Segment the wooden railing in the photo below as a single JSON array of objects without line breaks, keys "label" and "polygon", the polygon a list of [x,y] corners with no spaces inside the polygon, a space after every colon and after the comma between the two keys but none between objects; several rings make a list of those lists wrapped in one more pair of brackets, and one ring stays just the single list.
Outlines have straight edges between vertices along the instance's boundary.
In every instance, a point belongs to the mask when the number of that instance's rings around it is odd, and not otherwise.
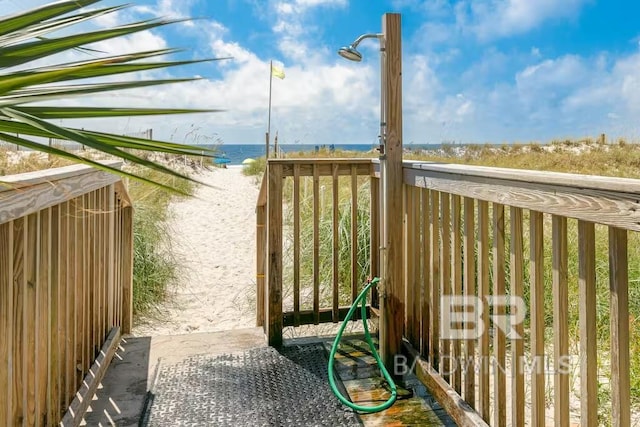
[{"label": "wooden railing", "polygon": [[133,249],[132,207],[126,190],[118,176],[84,166],[70,166],[51,170],[0,177],[0,425],[52,425],[62,421],[62,425],[79,425],[82,416],[119,342],[120,334],[130,332],[132,316],[131,304]]},{"label": "wooden railing", "polygon": [[[390,295],[392,287],[382,282],[387,298],[400,298],[403,309],[391,313],[393,325],[402,324],[404,357],[396,360],[396,369],[407,363],[460,425],[569,425],[578,421],[583,425],[598,425],[609,420],[620,426],[630,424],[629,282],[640,278],[628,276],[640,272],[640,260],[629,257],[628,246],[636,248],[640,240],[640,180],[433,163],[403,162],[403,295]],[[335,182],[338,176],[350,176],[355,190],[358,175],[370,176],[371,275],[379,275],[379,197],[378,191],[379,163],[375,160],[301,159],[297,160],[270,160],[258,201],[258,323],[264,325],[271,344],[282,343],[282,326],[341,320],[342,309],[336,296],[336,213],[331,211],[330,251],[331,281],[320,281],[319,231],[323,213],[322,176],[334,185],[327,191],[330,206],[336,206]],[[311,179],[313,274],[304,278],[311,282],[313,308],[305,311],[300,305],[301,287],[306,285],[299,274],[301,251],[300,240],[303,179]],[[283,279],[291,277],[293,292],[293,310],[284,310]],[[321,307],[320,290],[328,288],[333,294],[329,308]],[[283,259],[291,252],[292,275],[283,274]]]},{"label": "wooden railing", "polygon": [[[408,354],[417,358],[416,372],[459,424],[524,425],[566,425],[579,420],[582,425],[598,425],[607,418],[615,425],[630,425],[629,305],[628,301],[629,261],[627,247],[629,238],[637,245],[640,226],[640,180],[442,164],[404,162],[406,237],[405,273],[407,313],[396,313],[398,322],[405,321],[405,347]],[[610,402],[599,406],[603,396],[603,385],[610,389]],[[608,324],[597,326],[602,314],[610,316]],[[595,307],[605,299],[609,307]]]},{"label": "wooden railing", "polygon": [[[270,345],[281,344],[283,327],[339,321],[344,319],[350,303],[356,298],[359,285],[371,274],[378,274],[378,251],[369,249],[378,247],[378,179],[372,178],[373,166],[370,159],[269,159],[257,205],[257,325],[264,325]],[[368,230],[366,236],[362,236],[362,229]]]}]

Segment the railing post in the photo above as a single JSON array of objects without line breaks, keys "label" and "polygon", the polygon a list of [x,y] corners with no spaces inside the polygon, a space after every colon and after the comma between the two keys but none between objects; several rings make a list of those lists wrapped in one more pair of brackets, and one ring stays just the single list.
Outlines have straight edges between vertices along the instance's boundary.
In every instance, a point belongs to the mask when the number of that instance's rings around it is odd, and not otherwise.
[{"label": "railing post", "polygon": [[132,329],[133,319],[133,259],[134,255],[133,244],[134,239],[133,232],[133,209],[131,206],[123,207],[122,218],[122,296],[122,317],[121,324],[122,334],[130,334]]},{"label": "railing post", "polygon": [[266,320],[268,344],[272,346],[280,346],[282,342],[283,319],[282,314],[282,201],[283,190],[282,185],[283,173],[281,164],[267,163],[267,186],[267,251],[268,255],[267,262],[267,293],[268,299]]},{"label": "railing post", "polygon": [[382,28],[385,50],[382,54],[383,58],[384,92],[384,115],[386,123],[386,133],[383,137],[385,142],[385,163],[383,196],[384,204],[383,233],[385,237],[383,241],[383,281],[382,318],[380,332],[380,347],[384,363],[391,371],[394,355],[400,353],[403,332],[405,303],[404,298],[403,227],[402,215],[403,209],[402,125],[402,71],[401,48],[401,21],[400,14],[384,14],[382,20]]}]

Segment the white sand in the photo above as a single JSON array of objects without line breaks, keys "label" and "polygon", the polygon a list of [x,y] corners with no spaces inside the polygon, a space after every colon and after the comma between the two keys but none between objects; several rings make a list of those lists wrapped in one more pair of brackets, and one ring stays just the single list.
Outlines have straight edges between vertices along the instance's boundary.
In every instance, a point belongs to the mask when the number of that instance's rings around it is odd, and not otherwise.
[{"label": "white sand", "polygon": [[241,166],[202,172],[197,179],[214,187],[200,186],[194,198],[178,201],[172,206],[175,213],[174,230],[176,249],[185,266],[185,271],[170,300],[161,308],[157,319],[134,327],[134,335],[168,335],[195,332],[208,332],[251,327],[255,327],[255,206],[259,189],[255,183],[255,178],[243,176]]}]

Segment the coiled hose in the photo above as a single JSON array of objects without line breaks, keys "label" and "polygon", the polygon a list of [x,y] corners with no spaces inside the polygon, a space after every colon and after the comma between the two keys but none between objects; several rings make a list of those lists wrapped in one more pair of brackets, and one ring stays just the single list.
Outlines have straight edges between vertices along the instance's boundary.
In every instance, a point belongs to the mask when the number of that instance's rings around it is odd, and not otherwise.
[{"label": "coiled hose", "polygon": [[[397,387],[391,376],[382,362],[373,342],[367,325],[366,306],[366,297],[371,288],[377,284],[381,279],[375,278],[365,286],[352,305],[340,327],[331,349],[328,365],[328,375],[331,388],[336,397],[345,405],[357,411],[365,413],[372,413],[381,411],[389,408],[395,401],[397,397]],[[341,337],[348,322],[356,311],[357,307],[361,301],[361,316],[363,323],[365,338],[383,376],[389,385],[391,390],[391,395],[389,399],[382,404],[375,406],[360,406],[350,401],[341,394],[337,387],[334,376],[334,365],[335,357]]]}]

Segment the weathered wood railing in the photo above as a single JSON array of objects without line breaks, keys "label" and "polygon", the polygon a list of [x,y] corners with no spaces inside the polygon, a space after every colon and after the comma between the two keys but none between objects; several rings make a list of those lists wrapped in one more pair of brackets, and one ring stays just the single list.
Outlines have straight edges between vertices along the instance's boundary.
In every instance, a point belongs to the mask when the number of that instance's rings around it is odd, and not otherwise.
[{"label": "weathered wood railing", "polygon": [[[350,303],[356,298],[358,289],[366,277],[378,272],[378,251],[369,249],[378,247],[378,180],[372,177],[373,167],[371,159],[269,159],[257,205],[257,323],[265,327],[270,345],[281,344],[283,327],[339,321],[344,319]],[[287,262],[283,264],[283,255],[290,255]],[[362,230],[366,230],[367,236],[362,236]],[[346,264],[347,268],[339,269]]]},{"label": "weathered wood railing", "polygon": [[[405,322],[405,347],[409,356],[418,357],[417,373],[459,424],[523,425],[569,425],[579,419],[582,425],[599,426],[599,395],[604,384],[610,389],[610,402],[603,412],[616,425],[630,425],[629,311],[628,298],[629,269],[628,238],[637,243],[640,226],[640,180],[442,164],[404,162],[406,237],[405,269],[406,313],[395,313],[397,322]],[[596,310],[597,294],[607,292],[597,301],[608,300],[608,308]],[[603,313],[611,317],[607,326],[596,326]],[[610,381],[599,382],[599,371],[610,371]],[[573,412],[570,403],[579,402],[579,413]],[[575,382],[577,390],[571,390],[570,380]]]},{"label": "weathered wood railing", "polygon": [[118,176],[84,166],[70,166],[56,169],[10,176],[0,177],[0,425],[54,425],[61,421],[63,425],[78,425],[94,391],[117,347],[121,333],[130,332],[132,316],[131,306],[133,248],[132,207],[126,190]]}]

